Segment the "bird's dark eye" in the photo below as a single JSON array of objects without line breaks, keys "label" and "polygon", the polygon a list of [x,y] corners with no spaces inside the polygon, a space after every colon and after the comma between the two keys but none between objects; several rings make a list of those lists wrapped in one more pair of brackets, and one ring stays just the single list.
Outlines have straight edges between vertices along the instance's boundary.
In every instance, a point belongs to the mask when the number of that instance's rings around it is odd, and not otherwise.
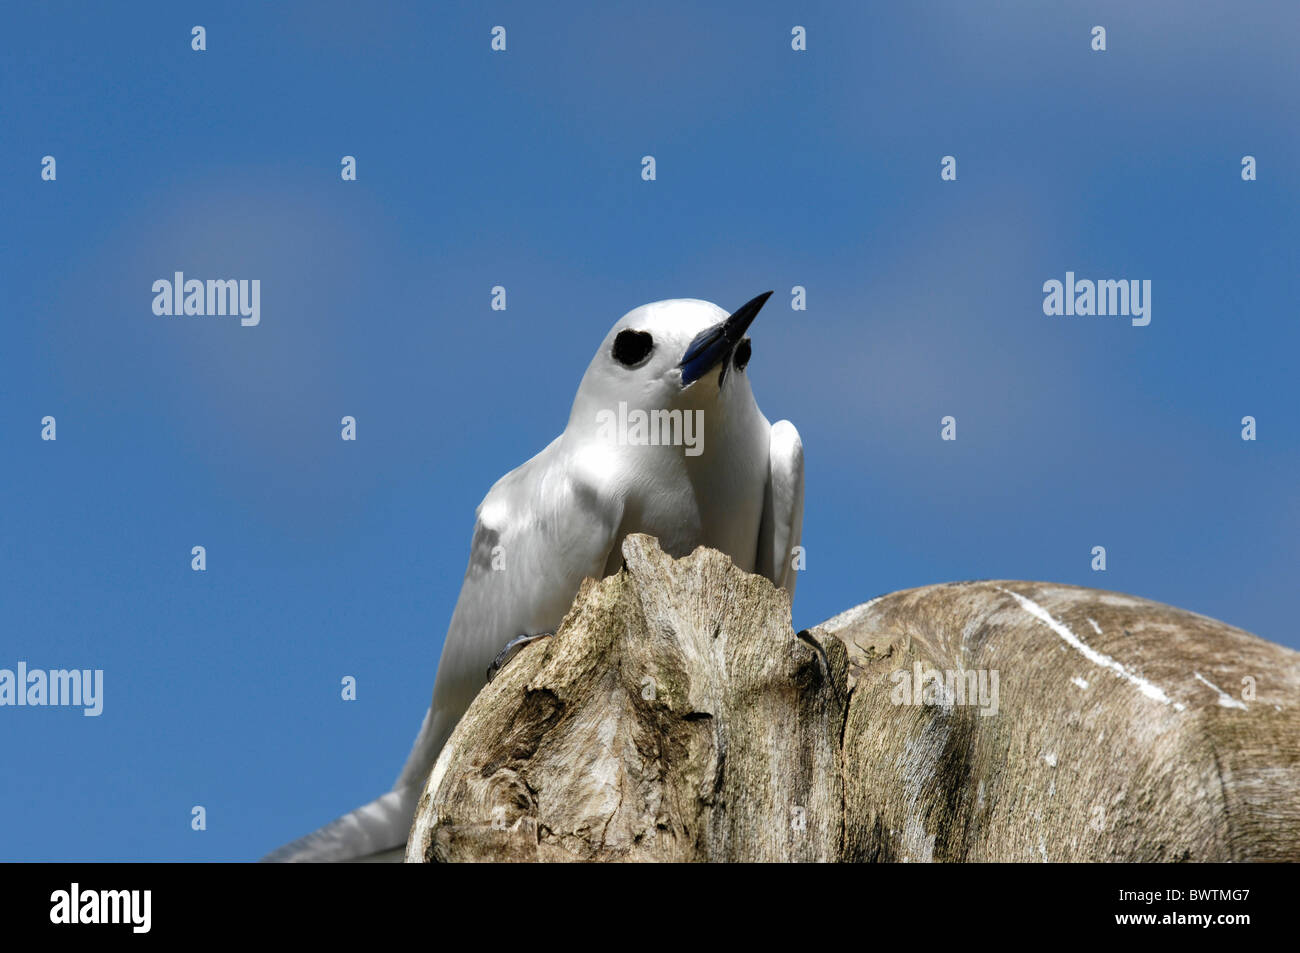
[{"label": "bird's dark eye", "polygon": [[749,338],[743,338],[735,350],[733,359],[734,365],[738,371],[743,371],[751,358],[752,352],[752,346]]},{"label": "bird's dark eye", "polygon": [[639,365],[647,359],[653,349],[653,339],[651,334],[642,331],[624,330],[617,335],[613,344],[612,355],[620,363],[628,367],[633,367]]}]

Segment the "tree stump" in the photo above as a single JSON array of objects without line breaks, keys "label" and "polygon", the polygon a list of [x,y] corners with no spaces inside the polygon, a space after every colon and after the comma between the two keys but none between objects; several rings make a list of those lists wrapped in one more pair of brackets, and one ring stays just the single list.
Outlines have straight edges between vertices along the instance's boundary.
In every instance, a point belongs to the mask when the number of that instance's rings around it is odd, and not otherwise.
[{"label": "tree stump", "polygon": [[555,636],[527,646],[476,698],[440,755],[419,803],[407,850],[407,861],[595,860],[736,861],[1039,861],[1300,860],[1300,655],[1212,619],[1130,596],[1064,585],[1006,581],[937,585],[882,596],[797,635],[791,628],[788,595],[706,548],[674,561],[648,536],[626,538],[622,572],[584,584]]}]

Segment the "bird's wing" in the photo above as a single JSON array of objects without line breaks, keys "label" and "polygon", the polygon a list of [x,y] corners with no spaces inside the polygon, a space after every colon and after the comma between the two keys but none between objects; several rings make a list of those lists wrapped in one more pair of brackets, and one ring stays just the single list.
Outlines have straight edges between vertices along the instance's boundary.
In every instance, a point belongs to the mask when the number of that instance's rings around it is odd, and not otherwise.
[{"label": "bird's wing", "polygon": [[601,578],[622,521],[622,499],[599,479],[600,469],[567,454],[559,437],[545,451],[499,480],[478,507],[470,560],[438,666],[431,710],[397,783],[423,785],[443,744],[485,681],[486,669],[508,641],[518,636],[553,632],[570,606],[584,577]]},{"label": "bird's wing", "polygon": [[793,599],[798,574],[793,567],[792,549],[800,544],[803,513],[804,479],[803,449],[797,430],[788,420],[780,420],[771,427],[769,454],[769,473],[759,534],[759,549],[755,563],[756,571],[770,579],[775,585],[785,588]]},{"label": "bird's wing", "polygon": [[478,507],[469,563],[438,666],[431,707],[393,790],[317,831],[274,852],[267,860],[328,861],[402,859],[391,851],[405,844],[424,784],[447,738],[486,680],[486,669],[508,641],[520,635],[553,632],[570,606],[584,577],[601,578],[622,522],[622,500],[594,476],[601,471],[567,455],[560,437],[545,450],[497,482]]}]

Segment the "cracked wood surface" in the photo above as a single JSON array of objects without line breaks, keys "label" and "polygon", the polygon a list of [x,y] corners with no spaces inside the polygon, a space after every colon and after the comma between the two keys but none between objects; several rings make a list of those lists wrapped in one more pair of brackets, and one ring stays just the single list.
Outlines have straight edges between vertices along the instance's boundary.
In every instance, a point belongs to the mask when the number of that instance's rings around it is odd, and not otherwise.
[{"label": "cracked wood surface", "polygon": [[944,584],[885,595],[796,635],[786,594],[708,549],[674,561],[648,536],[629,536],[620,574],[585,583],[556,635],[526,647],[475,700],[435,765],[417,808],[407,861],[508,860],[827,861],[1298,860],[1300,854],[1300,655],[1212,619],[1135,597],[1072,586],[1009,581]]}]

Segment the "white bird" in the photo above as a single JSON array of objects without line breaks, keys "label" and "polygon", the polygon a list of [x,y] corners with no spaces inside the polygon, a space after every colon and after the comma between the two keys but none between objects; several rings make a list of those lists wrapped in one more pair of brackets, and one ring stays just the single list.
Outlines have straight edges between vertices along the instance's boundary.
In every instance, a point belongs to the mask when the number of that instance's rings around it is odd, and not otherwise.
[{"label": "white bird", "polygon": [[795,427],[786,420],[771,425],[756,405],[745,370],[753,349],[745,332],[772,292],[766,292],[729,315],[715,304],[691,298],[649,303],[628,313],[611,328],[582,378],[565,431],[537,455],[496,482],[478,508],[469,563],[438,665],[431,705],[409,757],[391,792],[267,856],[268,861],[400,860],[423,787],[447,738],[508,649],[555,632],[585,577],[600,578],[620,570],[622,539],[631,532],[656,536],[665,552],[680,558],[702,545],[726,552],[740,569],[764,575],[793,596],[796,579],[791,552],[800,543],[804,485],[802,445]]}]

